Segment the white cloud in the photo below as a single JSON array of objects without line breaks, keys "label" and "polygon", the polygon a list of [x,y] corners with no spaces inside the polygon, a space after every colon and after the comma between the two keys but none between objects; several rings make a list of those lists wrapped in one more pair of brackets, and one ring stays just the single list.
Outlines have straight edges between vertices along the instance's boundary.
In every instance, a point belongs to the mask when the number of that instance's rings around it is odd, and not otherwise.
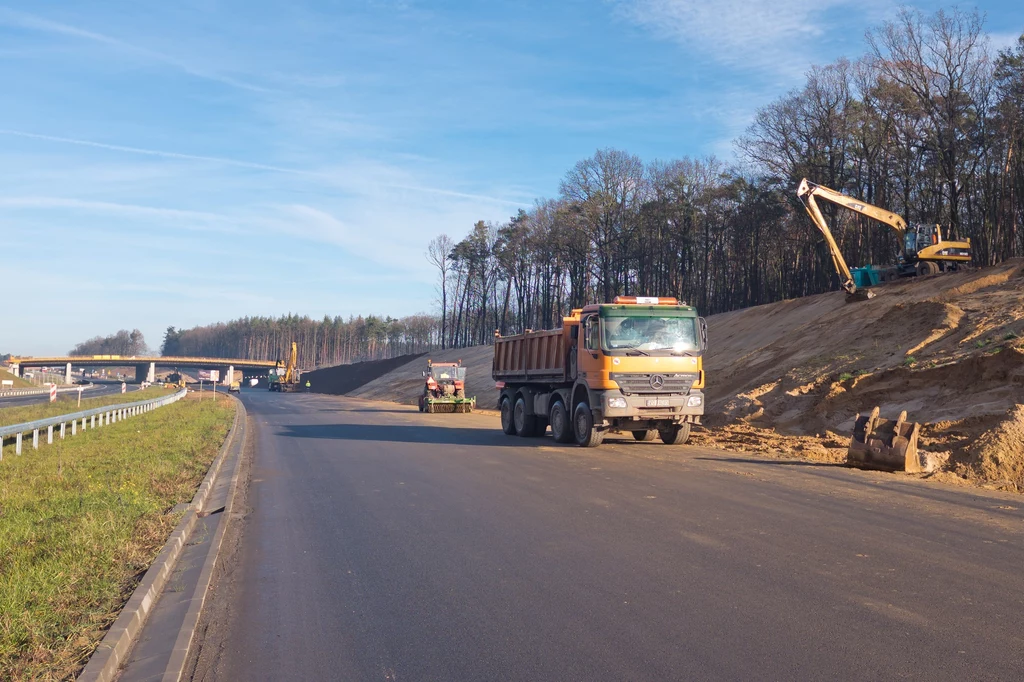
[{"label": "white cloud", "polygon": [[855,3],[850,0],[775,0],[771,2],[751,2],[747,0],[717,0],[713,2],[698,0],[618,0],[619,9],[632,21],[653,31],[662,37],[672,39],[691,49],[694,55],[706,55],[708,59],[732,67],[761,70],[789,76],[802,76],[817,50],[811,46],[822,40],[827,28],[826,13],[837,8],[863,7],[866,3]]}]

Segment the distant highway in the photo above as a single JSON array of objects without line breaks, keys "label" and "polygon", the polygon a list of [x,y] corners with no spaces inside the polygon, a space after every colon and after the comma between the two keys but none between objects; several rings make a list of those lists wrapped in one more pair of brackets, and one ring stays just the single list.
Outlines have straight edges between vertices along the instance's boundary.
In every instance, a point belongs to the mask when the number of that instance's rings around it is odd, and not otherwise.
[{"label": "distant highway", "polygon": [[594,450],[555,445],[551,440],[505,437],[493,415],[421,415],[413,408],[334,397],[243,390],[256,446],[238,555],[213,594],[221,616],[209,623],[196,680],[557,680],[1020,679],[1024,638],[1024,497],[939,485],[904,476],[740,455],[696,447],[614,441]]},{"label": "distant highway", "polygon": [[[28,405],[47,402],[50,399],[48,393],[29,395],[0,397],[0,409],[8,407]],[[94,388],[83,391],[82,395],[83,399],[119,393],[121,389],[121,383],[112,383],[110,384],[99,384]],[[128,393],[138,390],[138,385],[128,384]],[[75,392],[61,392],[61,396],[75,395]]]}]

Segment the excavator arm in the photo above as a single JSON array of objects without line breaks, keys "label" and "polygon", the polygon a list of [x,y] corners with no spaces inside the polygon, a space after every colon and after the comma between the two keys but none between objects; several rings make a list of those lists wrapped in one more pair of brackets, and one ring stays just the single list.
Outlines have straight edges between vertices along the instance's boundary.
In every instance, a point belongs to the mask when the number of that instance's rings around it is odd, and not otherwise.
[{"label": "excavator arm", "polygon": [[291,351],[288,363],[285,370],[284,381],[287,385],[293,383],[296,379],[297,351],[297,342],[292,342],[291,347]]},{"label": "excavator arm", "polygon": [[833,263],[840,278],[840,286],[851,296],[856,295],[858,291],[851,272],[815,200],[815,196],[823,189],[829,192],[834,192],[803,179],[798,187],[797,194],[815,225],[823,235],[828,246]]},{"label": "excavator arm", "polygon": [[802,179],[798,189],[798,194],[806,205],[808,200],[814,201],[814,197],[820,197],[826,200],[887,225],[896,231],[902,247],[907,229],[907,225],[902,217],[886,210],[856,199],[824,186]]}]

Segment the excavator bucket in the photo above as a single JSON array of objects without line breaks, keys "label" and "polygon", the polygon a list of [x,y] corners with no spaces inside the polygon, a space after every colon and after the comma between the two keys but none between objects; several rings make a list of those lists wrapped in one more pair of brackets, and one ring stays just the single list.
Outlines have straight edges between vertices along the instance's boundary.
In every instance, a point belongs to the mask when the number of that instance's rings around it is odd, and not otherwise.
[{"label": "excavator bucket", "polygon": [[848,292],[846,296],[846,303],[862,302],[874,298],[876,294],[871,290],[862,288],[858,288],[853,292]]},{"label": "excavator bucket", "polygon": [[853,436],[848,450],[846,464],[851,467],[889,471],[904,471],[912,473],[920,473],[927,470],[918,452],[918,440],[920,425],[915,422],[908,422],[906,411],[901,412],[896,421],[879,418],[880,409],[876,406],[868,415],[857,414],[855,422]]}]

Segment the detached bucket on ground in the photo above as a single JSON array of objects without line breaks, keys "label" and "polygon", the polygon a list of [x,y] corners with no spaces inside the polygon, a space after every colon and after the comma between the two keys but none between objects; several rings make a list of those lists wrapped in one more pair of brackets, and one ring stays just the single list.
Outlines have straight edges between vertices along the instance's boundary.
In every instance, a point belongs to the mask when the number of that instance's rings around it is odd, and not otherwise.
[{"label": "detached bucket on ground", "polygon": [[848,451],[846,462],[848,466],[859,468],[889,471],[904,471],[912,473],[921,473],[929,470],[927,462],[922,460],[918,450],[919,423],[907,421],[907,411],[902,411],[896,421],[885,419],[879,417],[880,409],[876,406],[869,415],[857,414],[852,438]]}]

